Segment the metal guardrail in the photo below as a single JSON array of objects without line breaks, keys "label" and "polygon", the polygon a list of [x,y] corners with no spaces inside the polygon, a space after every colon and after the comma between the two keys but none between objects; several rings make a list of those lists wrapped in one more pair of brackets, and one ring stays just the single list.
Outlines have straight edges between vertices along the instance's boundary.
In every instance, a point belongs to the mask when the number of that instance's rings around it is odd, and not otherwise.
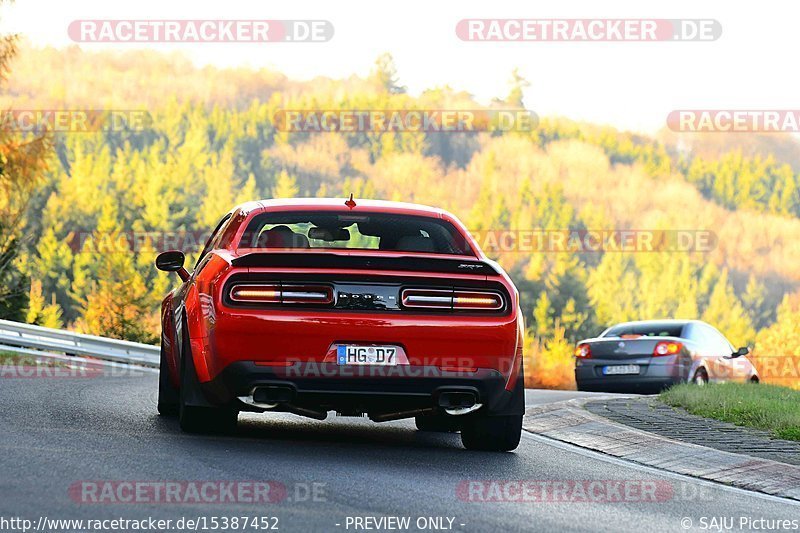
[{"label": "metal guardrail", "polygon": [[5,320],[0,320],[0,351],[3,346],[18,347],[75,355],[92,357],[102,360],[124,363],[128,363],[151,367],[159,367],[160,348],[157,346],[77,333]]}]

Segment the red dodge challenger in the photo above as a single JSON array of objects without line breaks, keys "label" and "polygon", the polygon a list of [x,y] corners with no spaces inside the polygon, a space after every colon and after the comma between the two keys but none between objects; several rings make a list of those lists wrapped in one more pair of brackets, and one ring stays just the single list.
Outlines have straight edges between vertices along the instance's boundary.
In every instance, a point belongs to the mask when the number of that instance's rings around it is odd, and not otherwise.
[{"label": "red dodge challenger", "polygon": [[413,417],[422,431],[459,431],[466,449],[514,450],[519,444],[524,403],[522,363],[523,326],[518,293],[506,272],[486,258],[463,224],[444,210],[406,203],[348,199],[267,200],[242,204],[224,216],[210,236],[191,274],[184,266],[183,252],[163,251],[156,260],[158,269],[177,273],[183,283],[167,295],[162,304],[162,342],[158,408],[163,415],[178,414],[181,428],[189,432],[217,432],[234,429],[239,412],[287,412],[322,420],[331,410],[342,416],[367,416],[377,422]]}]

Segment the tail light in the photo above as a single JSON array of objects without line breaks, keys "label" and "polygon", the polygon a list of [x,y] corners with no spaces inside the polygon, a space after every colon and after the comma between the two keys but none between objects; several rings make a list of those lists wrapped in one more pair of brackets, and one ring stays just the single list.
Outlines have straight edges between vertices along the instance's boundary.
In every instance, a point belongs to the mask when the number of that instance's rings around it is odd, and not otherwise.
[{"label": "tail light", "polygon": [[660,341],[654,346],[653,356],[665,356],[672,355],[676,354],[680,352],[682,348],[682,344],[678,342],[670,341]]},{"label": "tail light", "polygon": [[241,284],[232,286],[230,293],[231,301],[239,303],[293,304],[330,305],[333,301],[333,291],[331,287],[323,285],[295,285],[273,284]]},{"label": "tail light", "polygon": [[472,291],[408,288],[401,291],[401,301],[404,307],[409,308],[436,309],[487,311],[501,310],[504,306],[504,301],[501,294],[491,291]]},{"label": "tail light", "polygon": [[404,307],[413,308],[429,308],[452,309],[453,292],[444,290],[412,289],[403,289],[401,296],[401,300]]},{"label": "tail light", "polygon": [[235,285],[230,292],[231,301],[240,302],[281,303],[281,292],[280,285]]},{"label": "tail light", "polygon": [[477,291],[455,291],[453,298],[453,309],[498,310],[503,308],[503,300],[500,294],[491,292]]},{"label": "tail light", "polygon": [[576,347],[574,352],[574,356],[578,358],[591,358],[591,349],[589,344],[582,343]]}]

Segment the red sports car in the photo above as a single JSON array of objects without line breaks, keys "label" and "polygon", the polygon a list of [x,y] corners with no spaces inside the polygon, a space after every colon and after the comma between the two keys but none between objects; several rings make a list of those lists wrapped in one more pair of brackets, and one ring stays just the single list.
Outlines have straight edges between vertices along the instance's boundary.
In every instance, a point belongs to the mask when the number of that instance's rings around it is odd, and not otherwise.
[{"label": "red sports car", "polygon": [[418,430],[460,431],[466,449],[512,450],[519,444],[524,403],[522,364],[523,326],[517,291],[505,271],[486,258],[466,229],[453,215],[439,209],[396,202],[352,200],[348,199],[267,200],[242,204],[224,216],[210,236],[191,274],[184,266],[184,254],[178,251],[161,252],[155,263],[160,270],[177,272],[182,282],[162,302],[162,343],[158,409],[163,414],[177,414],[184,432],[221,431],[234,429],[239,411],[287,412],[323,420],[331,410],[342,416],[367,416],[376,422],[415,417]]}]

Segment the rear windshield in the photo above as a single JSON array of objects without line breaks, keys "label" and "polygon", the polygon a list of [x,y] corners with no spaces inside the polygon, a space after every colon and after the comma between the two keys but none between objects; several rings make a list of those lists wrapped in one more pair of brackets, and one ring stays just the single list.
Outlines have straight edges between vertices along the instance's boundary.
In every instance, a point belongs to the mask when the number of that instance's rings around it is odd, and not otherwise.
[{"label": "rear windshield", "polygon": [[249,224],[239,244],[239,248],[355,249],[418,252],[440,254],[473,255],[469,245],[457,229],[450,222],[428,217],[373,213],[354,214],[344,213],[269,212],[255,216]]},{"label": "rear windshield", "polygon": [[604,337],[642,336],[649,337],[680,337],[684,326],[683,324],[662,323],[649,323],[647,324],[620,324],[612,327],[605,333]]}]

